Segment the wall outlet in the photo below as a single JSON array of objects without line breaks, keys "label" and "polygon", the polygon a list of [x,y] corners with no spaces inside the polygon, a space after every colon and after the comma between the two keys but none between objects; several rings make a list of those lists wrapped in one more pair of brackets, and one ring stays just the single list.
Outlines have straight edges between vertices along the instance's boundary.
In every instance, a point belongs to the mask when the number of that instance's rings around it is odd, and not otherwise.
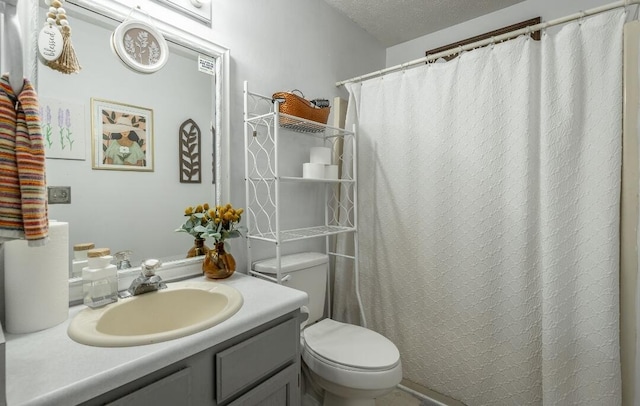
[{"label": "wall outlet", "polygon": [[70,204],[71,200],[71,191],[70,187],[66,186],[51,186],[47,188],[48,190],[48,204]]}]

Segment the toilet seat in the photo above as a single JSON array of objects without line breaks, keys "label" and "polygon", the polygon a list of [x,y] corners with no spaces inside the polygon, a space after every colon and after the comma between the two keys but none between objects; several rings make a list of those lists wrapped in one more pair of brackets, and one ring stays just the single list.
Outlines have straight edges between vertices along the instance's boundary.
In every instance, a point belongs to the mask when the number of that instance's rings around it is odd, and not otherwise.
[{"label": "toilet seat", "polygon": [[325,380],[358,389],[369,390],[375,390],[394,387],[402,380],[402,370],[399,352],[396,346],[388,339],[374,331],[358,326],[342,323],[329,319],[325,319],[306,328],[302,334],[302,354],[303,360],[310,370]]},{"label": "toilet seat", "polygon": [[390,340],[376,332],[359,326],[343,323],[330,319],[325,319],[303,330],[304,346],[318,358],[350,369],[373,371],[379,371],[391,369],[398,363],[400,358],[398,349]]}]

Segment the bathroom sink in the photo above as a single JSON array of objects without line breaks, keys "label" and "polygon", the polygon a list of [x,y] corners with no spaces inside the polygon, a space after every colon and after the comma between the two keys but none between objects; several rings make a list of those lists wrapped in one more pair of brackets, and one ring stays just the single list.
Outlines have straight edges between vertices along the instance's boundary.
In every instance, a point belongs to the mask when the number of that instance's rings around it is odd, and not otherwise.
[{"label": "bathroom sink", "polygon": [[229,286],[214,282],[187,282],[172,283],[165,289],[128,298],[98,309],[87,308],[81,311],[72,319],[68,329],[68,334],[73,340],[83,344],[105,347],[118,347],[142,345],[165,341],[189,335],[217,325],[235,314],[243,304],[243,298],[239,291]]}]

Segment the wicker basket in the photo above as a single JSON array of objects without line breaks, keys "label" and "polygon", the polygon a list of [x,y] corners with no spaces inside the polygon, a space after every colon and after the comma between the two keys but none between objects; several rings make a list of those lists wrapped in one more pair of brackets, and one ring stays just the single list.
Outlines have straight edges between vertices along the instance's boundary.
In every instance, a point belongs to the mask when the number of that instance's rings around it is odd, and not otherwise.
[{"label": "wicker basket", "polygon": [[[273,99],[279,101],[279,112],[285,114],[302,118],[323,124],[327,123],[328,118],[330,111],[330,107],[325,107],[319,108],[309,101],[304,98],[304,95],[300,96],[293,93],[297,90],[290,92],[278,92],[273,94]],[[280,117],[280,125],[285,127],[292,126],[298,127],[300,125],[304,123],[285,117]],[[309,127],[313,128],[313,124]]]}]

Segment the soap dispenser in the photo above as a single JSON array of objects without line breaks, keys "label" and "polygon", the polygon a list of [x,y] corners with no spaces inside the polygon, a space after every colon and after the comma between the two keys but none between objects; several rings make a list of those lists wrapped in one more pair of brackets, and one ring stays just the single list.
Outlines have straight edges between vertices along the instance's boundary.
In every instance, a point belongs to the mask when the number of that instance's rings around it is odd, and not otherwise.
[{"label": "soap dispenser", "polygon": [[103,306],[118,301],[117,267],[111,263],[114,257],[110,255],[110,249],[106,248],[99,248],[97,249],[88,250],[87,255],[88,266],[82,270],[84,304],[90,307],[95,308]]},{"label": "soap dispenser", "polygon": [[73,250],[74,257],[72,260],[72,271],[71,276],[72,278],[81,277],[83,268],[87,267],[88,265],[87,255],[88,251],[95,248],[95,243],[80,243],[74,245]]}]

